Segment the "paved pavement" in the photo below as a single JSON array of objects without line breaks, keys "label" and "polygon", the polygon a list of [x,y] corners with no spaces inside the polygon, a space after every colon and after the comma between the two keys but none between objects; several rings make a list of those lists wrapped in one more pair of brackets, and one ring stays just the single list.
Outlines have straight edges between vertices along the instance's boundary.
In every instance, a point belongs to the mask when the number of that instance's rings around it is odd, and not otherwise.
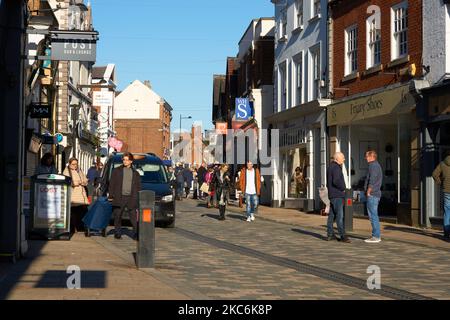
[{"label": "paved pavement", "polygon": [[[180,291],[191,289],[204,296],[214,299],[335,299],[446,298],[450,299],[450,285],[448,281],[450,274],[450,259],[447,248],[416,245],[399,241],[386,240],[376,246],[364,243],[362,239],[354,238],[351,244],[324,241],[325,229],[321,232],[308,226],[304,227],[257,218],[253,223],[246,222],[242,213],[231,212],[234,208],[229,208],[227,221],[217,221],[218,213],[216,209],[205,209],[203,203],[192,200],[185,200],[178,204],[177,227],[173,229],[156,229],[156,270],[169,277]],[[386,287],[386,292],[369,291],[366,286],[366,281],[369,276],[367,268],[373,265],[379,266],[381,270],[382,288]],[[130,238],[118,241],[111,238],[103,239],[97,237],[97,241],[106,241],[125,254],[131,255],[135,248]],[[393,296],[387,292],[392,289],[396,291]]]},{"label": "paved pavement", "polygon": [[[0,300],[7,299],[14,300],[18,299],[61,300],[94,300],[98,299],[105,300],[173,300],[190,299],[187,295],[183,294],[150,274],[137,270],[131,262],[127,261],[80,233],[74,236],[71,241],[30,241],[30,249],[27,259],[20,260],[14,265],[0,262]],[[81,290],[67,290],[67,281],[70,276],[67,272],[67,268],[72,265],[78,265],[81,270]]]},{"label": "paved pavement", "polygon": [[[260,208],[255,222],[247,223],[241,208],[229,207],[226,221],[218,221],[218,209],[206,209],[203,203],[193,200],[178,202],[176,228],[172,229],[156,228],[156,264],[154,269],[139,271],[135,269],[133,255],[136,251],[136,242],[126,236],[120,240],[98,237],[86,238],[79,233],[69,242],[34,242],[30,258],[19,262],[16,266],[0,264],[0,298],[15,299],[249,299],[427,299],[450,299],[450,259],[448,244],[437,237],[421,234],[422,230],[414,233],[387,229],[388,224],[383,224],[383,229],[391,233],[379,244],[367,244],[363,242],[368,222],[363,220],[355,222],[355,233],[351,244],[324,241],[326,217],[302,214],[295,210]],[[69,290],[64,287],[68,275],[64,272],[71,264],[80,265],[82,272],[82,290]],[[377,265],[381,271],[381,290],[368,290],[366,283],[368,278],[367,267]]]}]

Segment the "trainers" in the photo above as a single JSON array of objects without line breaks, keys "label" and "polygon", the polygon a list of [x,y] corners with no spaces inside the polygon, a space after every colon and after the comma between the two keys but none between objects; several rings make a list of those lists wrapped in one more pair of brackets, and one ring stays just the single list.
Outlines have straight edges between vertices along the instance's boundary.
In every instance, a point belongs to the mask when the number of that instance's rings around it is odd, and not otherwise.
[{"label": "trainers", "polygon": [[252,214],[250,218],[252,222],[253,221],[255,220],[255,219],[254,215]]},{"label": "trainers", "polygon": [[370,238],[365,240],[366,243],[377,243],[381,242],[381,239],[380,238],[372,237]]},{"label": "trainers", "polygon": [[337,241],[338,240],[336,236],[327,236],[326,241]]},{"label": "trainers", "polygon": [[249,222],[251,222],[251,220],[252,222],[251,217],[248,217],[246,221]]}]

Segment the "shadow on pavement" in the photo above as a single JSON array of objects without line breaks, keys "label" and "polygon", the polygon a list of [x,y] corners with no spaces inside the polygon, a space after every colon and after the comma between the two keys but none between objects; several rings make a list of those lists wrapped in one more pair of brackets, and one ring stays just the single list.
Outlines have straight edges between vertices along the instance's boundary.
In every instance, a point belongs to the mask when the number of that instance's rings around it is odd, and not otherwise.
[{"label": "shadow on pavement", "polygon": [[215,214],[202,214],[201,217],[207,217],[212,219],[219,220],[219,213]]},{"label": "shadow on pavement", "polygon": [[303,230],[298,228],[294,228],[290,230],[301,234],[310,236],[318,239],[321,240],[325,241],[327,238],[327,237],[317,233],[305,230]]},{"label": "shadow on pavement", "polygon": [[25,258],[19,259],[15,265],[0,259],[0,300],[4,300],[7,299],[11,291],[20,283],[22,278],[26,273],[29,268],[35,259],[39,258],[42,250],[48,242],[46,241],[28,241],[29,249]]},{"label": "shadow on pavement", "polygon": [[403,232],[412,234],[425,236],[437,239],[444,241],[448,241],[443,235],[432,233],[425,230],[419,230],[406,227],[394,226],[385,226],[384,230],[395,231]]},{"label": "shadow on pavement", "polygon": [[[66,271],[49,270],[44,273],[34,288],[68,288],[68,283],[73,285],[75,281],[70,278],[75,275]],[[91,271],[89,270],[85,271],[81,270],[80,273],[80,288],[86,288],[97,289],[106,288],[106,284],[107,272],[103,271]]]},{"label": "shadow on pavement", "polygon": [[242,221],[246,221],[247,218],[242,215],[232,214],[228,214],[225,216]]}]

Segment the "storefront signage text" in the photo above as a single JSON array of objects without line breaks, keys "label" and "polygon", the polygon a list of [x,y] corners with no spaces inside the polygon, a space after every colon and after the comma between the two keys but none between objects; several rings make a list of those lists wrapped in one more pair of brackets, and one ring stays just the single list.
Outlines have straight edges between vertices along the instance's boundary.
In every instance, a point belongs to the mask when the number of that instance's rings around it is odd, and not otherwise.
[{"label": "storefront signage text", "polygon": [[383,105],[383,100],[374,100],[371,96],[365,103],[359,104],[351,104],[351,110],[350,110],[352,115],[355,114],[363,113],[363,115],[370,111],[378,109],[382,109]]}]

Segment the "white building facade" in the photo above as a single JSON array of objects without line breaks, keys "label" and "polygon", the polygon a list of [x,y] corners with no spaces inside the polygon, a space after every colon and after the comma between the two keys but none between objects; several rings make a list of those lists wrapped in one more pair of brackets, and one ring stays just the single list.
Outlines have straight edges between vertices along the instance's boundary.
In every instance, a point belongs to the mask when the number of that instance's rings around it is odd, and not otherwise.
[{"label": "white building facade", "polygon": [[[314,211],[320,208],[318,188],[326,182],[326,168],[328,163],[325,107],[331,103],[329,99],[328,59],[327,0],[271,0],[275,8],[276,31],[275,40],[274,95],[274,104],[273,114],[265,118],[271,127],[279,130],[280,140],[280,152],[279,161],[275,167],[272,182],[272,205],[276,207],[281,206],[300,209],[304,211]],[[302,179],[296,179],[295,174],[296,169],[301,171]]]}]

